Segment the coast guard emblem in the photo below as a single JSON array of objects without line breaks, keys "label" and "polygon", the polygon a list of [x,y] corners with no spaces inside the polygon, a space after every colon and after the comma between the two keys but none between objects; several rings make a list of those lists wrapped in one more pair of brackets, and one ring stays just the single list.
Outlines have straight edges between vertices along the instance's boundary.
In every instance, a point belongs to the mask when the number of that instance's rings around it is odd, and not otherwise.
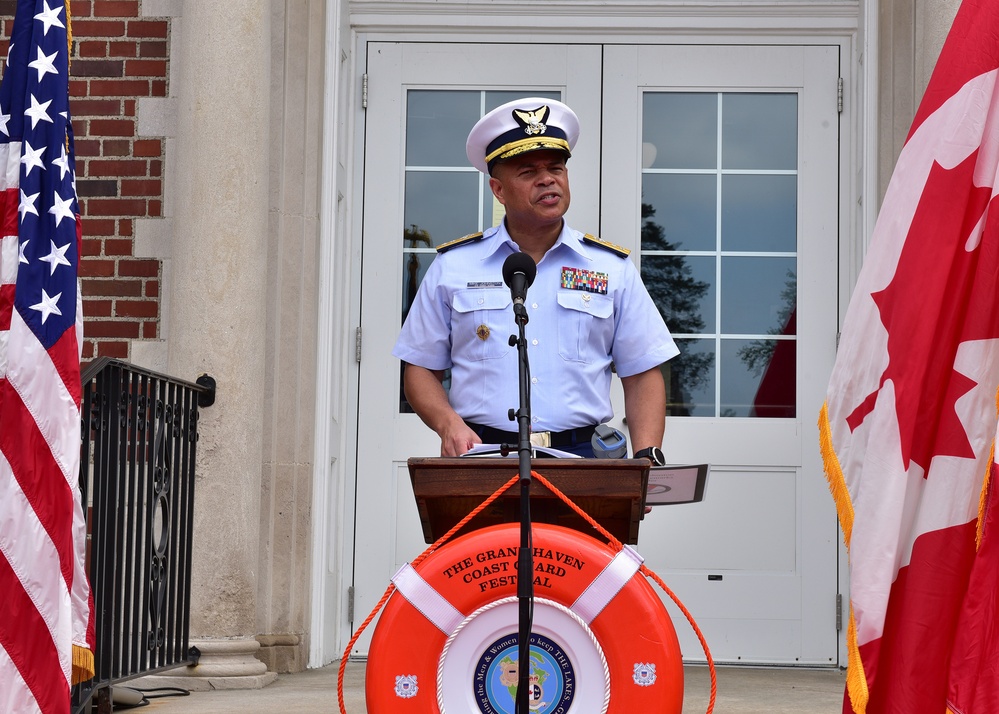
[{"label": "coast guard emblem", "polygon": [[649,663],[637,663],[634,665],[633,678],[636,685],[641,686],[651,686],[656,680],[656,668],[655,664]]},{"label": "coast guard emblem", "polygon": [[512,113],[514,117],[523,128],[526,135],[532,136],[546,133],[547,129],[546,121],[550,112],[550,108],[546,105],[534,110],[524,110],[514,109]]},{"label": "coast guard emblem", "polygon": [[395,688],[396,695],[401,698],[408,699],[416,696],[418,690],[417,679],[415,675],[401,675],[396,677]]}]

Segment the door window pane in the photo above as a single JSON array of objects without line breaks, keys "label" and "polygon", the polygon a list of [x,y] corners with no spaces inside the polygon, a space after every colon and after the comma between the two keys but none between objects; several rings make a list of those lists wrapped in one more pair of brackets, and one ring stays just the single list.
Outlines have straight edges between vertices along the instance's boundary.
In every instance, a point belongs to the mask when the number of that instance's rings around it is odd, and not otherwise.
[{"label": "door window pane", "polygon": [[[429,245],[411,245],[406,241],[406,248],[434,248],[438,245],[471,232],[478,226],[477,208],[480,184],[477,174],[440,171],[426,171],[410,170],[406,172],[404,206],[404,236],[413,231],[423,231],[429,239]],[[445,202],[449,205],[447,211],[441,208]]]},{"label": "door window pane", "polygon": [[713,170],[717,163],[717,95],[712,93],[649,93],[645,95],[643,110],[643,168],[704,169]]},{"label": "door window pane", "polygon": [[642,278],[673,335],[714,333],[716,329],[716,265],[713,257],[701,256],[652,255],[642,258]]},{"label": "door window pane", "polygon": [[480,116],[480,98],[478,92],[460,92],[429,90],[410,90],[407,95],[406,146],[406,166],[443,166],[467,168],[468,164],[464,149],[464,142],[454,141],[456,133],[466,136]]},{"label": "door window pane", "polygon": [[720,301],[721,311],[721,331],[726,334],[788,334],[788,321],[795,307],[796,289],[795,258],[754,256],[725,257],[721,259],[723,294]]},{"label": "door window pane", "polygon": [[714,175],[668,174],[644,174],[642,181],[642,227],[641,246],[643,251],[678,250],[714,250],[717,219],[717,181]]},{"label": "door window pane", "polygon": [[720,416],[735,417],[795,417],[795,389],[794,370],[796,359],[796,342],[792,340],[739,340],[727,339],[721,341],[720,360]]},{"label": "door window pane", "polygon": [[647,92],[643,98],[641,230],[641,275],[680,346],[681,355],[663,367],[669,390],[668,414],[676,416],[787,418],[796,416],[797,198],[797,95],[793,93],[721,93]]},{"label": "door window pane", "polygon": [[796,249],[797,197],[797,175],[726,175],[722,177],[721,230],[721,249],[728,251],[783,252],[793,253]]},{"label": "door window pane", "polygon": [[674,416],[694,416],[711,417],[715,415],[716,389],[716,369],[715,364],[716,342],[712,339],[689,339],[677,338],[676,343],[679,350],[679,355],[661,366],[670,400],[670,413]]},{"label": "door window pane", "polygon": [[725,93],[723,97],[724,108],[722,125],[723,165],[724,169],[741,169],[756,171],[771,169],[794,171],[797,167],[797,95],[792,93]]}]

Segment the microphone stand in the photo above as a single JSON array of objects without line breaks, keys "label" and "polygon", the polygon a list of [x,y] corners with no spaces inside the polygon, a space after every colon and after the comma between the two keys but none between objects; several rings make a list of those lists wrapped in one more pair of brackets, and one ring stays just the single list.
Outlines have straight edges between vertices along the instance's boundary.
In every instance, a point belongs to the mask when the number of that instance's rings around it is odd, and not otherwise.
[{"label": "microphone stand", "polygon": [[510,344],[518,347],[520,405],[517,412],[520,489],[520,543],[518,559],[517,594],[519,607],[518,630],[518,683],[515,707],[515,714],[530,714],[530,638],[533,621],[533,549],[531,531],[530,492],[532,477],[532,446],[530,440],[531,417],[530,404],[530,373],[524,327],[528,321],[527,311],[522,302],[514,300],[515,319],[519,328],[519,336],[510,336]]}]

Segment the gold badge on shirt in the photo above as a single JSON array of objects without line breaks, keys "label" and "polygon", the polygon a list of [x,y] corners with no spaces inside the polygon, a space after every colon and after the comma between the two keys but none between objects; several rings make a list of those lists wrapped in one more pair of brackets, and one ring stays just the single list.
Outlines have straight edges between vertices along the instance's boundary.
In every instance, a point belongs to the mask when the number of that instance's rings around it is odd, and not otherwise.
[{"label": "gold badge on shirt", "polygon": [[490,330],[488,326],[482,323],[476,330],[476,334],[480,340],[484,341],[488,339],[490,335]]}]

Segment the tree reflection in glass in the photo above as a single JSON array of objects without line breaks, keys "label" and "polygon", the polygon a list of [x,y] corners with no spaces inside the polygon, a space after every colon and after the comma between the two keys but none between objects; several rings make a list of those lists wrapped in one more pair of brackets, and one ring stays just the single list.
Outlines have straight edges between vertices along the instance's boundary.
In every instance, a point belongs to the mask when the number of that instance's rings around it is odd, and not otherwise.
[{"label": "tree reflection in glass", "polygon": [[[652,255],[643,258],[641,266],[642,278],[668,327],[674,335],[704,333],[705,325],[702,309],[703,300],[710,290],[710,283],[697,279],[684,256],[676,255]],[[699,404],[695,394],[701,391],[713,379],[714,351],[704,352],[693,348],[704,341],[678,340],[679,355],[662,367],[667,386],[668,403],[666,408],[669,416],[694,416],[698,406],[707,406],[713,412],[713,391],[710,405]],[[656,210],[651,204],[641,203],[641,240],[643,249],[650,251],[676,251],[681,247],[667,240],[664,228],[654,220]]]}]

